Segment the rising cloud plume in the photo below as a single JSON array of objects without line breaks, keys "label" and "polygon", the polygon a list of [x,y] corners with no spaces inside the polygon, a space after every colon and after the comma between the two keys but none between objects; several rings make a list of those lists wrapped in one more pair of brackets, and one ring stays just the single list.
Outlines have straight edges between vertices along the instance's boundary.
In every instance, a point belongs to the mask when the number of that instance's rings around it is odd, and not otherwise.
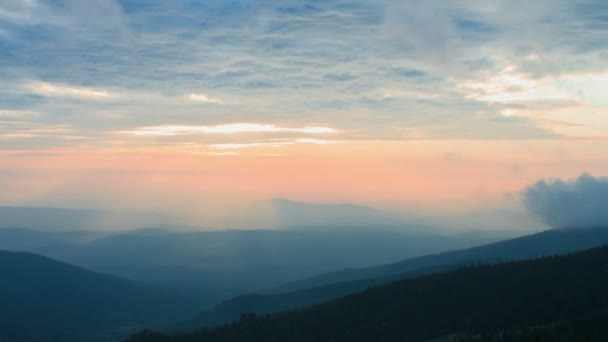
[{"label": "rising cloud plume", "polygon": [[523,194],[523,202],[530,212],[539,216],[548,224],[557,228],[608,227],[608,211],[606,207],[608,200],[608,177],[597,177],[584,173],[574,180],[541,180],[527,188]]}]

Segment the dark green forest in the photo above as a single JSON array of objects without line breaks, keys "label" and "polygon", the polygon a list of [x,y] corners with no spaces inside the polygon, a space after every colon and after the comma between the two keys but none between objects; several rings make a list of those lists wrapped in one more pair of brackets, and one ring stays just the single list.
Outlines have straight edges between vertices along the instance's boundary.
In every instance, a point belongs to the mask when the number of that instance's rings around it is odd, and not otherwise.
[{"label": "dark green forest", "polygon": [[608,248],[603,247],[564,256],[551,256],[526,261],[466,267],[452,272],[433,274],[411,279],[405,279],[374,288],[327,303],[299,310],[269,315],[243,314],[240,320],[217,327],[180,335],[166,335],[150,331],[144,331],[130,338],[128,342],[203,341],[215,342],[248,341],[334,341],[555,341],[604,341],[608,339],[608,330],[603,323],[608,316]]}]

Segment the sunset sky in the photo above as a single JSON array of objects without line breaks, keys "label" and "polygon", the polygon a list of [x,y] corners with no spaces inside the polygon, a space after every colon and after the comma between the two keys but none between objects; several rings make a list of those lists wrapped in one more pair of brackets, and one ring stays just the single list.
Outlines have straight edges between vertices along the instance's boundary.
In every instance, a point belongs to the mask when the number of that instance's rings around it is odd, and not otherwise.
[{"label": "sunset sky", "polygon": [[39,205],[96,208],[177,209],[278,197],[317,202],[354,202],[401,210],[486,208],[516,205],[518,195],[526,186],[542,178],[573,178],[585,171],[598,176],[608,175],[608,2],[601,0],[503,0],[421,1],[371,0],[206,1],[114,0],[4,0],[0,2],[0,205]]}]

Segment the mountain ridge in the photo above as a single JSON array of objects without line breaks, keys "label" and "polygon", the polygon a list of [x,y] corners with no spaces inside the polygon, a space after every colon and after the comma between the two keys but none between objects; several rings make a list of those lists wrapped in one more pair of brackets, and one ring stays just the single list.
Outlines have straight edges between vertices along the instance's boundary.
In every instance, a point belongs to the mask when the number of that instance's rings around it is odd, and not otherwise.
[{"label": "mountain ridge", "polygon": [[168,316],[185,317],[193,311],[188,299],[171,293],[114,276],[90,271],[76,266],[31,253],[0,250],[0,273],[2,277],[0,284],[0,301],[4,304],[0,308],[0,340],[55,341],[75,341],[105,339],[111,339],[137,329],[137,327],[164,322]]}]

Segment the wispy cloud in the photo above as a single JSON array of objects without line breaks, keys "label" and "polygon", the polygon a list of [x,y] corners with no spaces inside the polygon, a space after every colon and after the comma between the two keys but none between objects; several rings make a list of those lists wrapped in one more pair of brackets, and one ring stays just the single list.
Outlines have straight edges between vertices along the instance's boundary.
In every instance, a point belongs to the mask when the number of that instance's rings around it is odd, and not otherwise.
[{"label": "wispy cloud", "polygon": [[295,143],[292,141],[280,141],[276,142],[266,142],[244,143],[229,143],[211,144],[209,147],[213,149],[223,150],[226,149],[242,149],[246,148],[265,147],[281,147],[293,145]]},{"label": "wispy cloud", "polygon": [[[556,138],[556,130],[536,119],[556,120],[578,124],[576,136],[595,136],[608,122],[602,111],[606,108],[605,56],[608,50],[606,18],[608,10],[602,0],[540,0],[530,3],[507,1],[412,1],[380,0],[253,2],[190,1],[186,2],[111,0],[86,2],[75,0],[55,1],[0,1],[0,42],[3,52],[0,67],[0,101],[13,110],[39,112],[35,119],[38,124],[58,124],[67,119],[86,136],[104,136],[108,131],[153,136],[175,136],[219,131],[253,133],[310,133],[280,128],[305,128],[308,122],[321,122],[328,127],[339,127],[357,139],[535,139]],[[220,128],[201,124],[201,122],[281,122],[274,127]],[[572,136],[559,130],[561,139]],[[414,136],[399,132],[419,132]]]},{"label": "wispy cloud", "polygon": [[31,138],[39,136],[38,134],[28,133],[8,133],[4,134],[0,134],[0,139],[24,139]]},{"label": "wispy cloud", "polygon": [[188,99],[193,102],[207,103],[214,104],[224,104],[224,101],[214,98],[208,96],[208,95],[200,93],[192,93],[187,96]]},{"label": "wispy cloud", "polygon": [[33,111],[18,110],[0,109],[0,119],[21,119],[30,117],[38,115],[37,114],[37,113]]},{"label": "wispy cloud", "polygon": [[114,94],[104,90],[92,88],[75,86],[71,85],[42,82],[30,82],[25,85],[25,89],[35,94],[46,96],[75,97],[74,98],[92,99],[96,100],[109,98],[114,96]]},{"label": "wispy cloud", "polygon": [[212,144],[208,146],[212,149],[216,149],[220,150],[229,149],[242,149],[246,148],[267,147],[281,147],[290,146],[298,144],[306,144],[325,145],[339,143],[336,141],[324,140],[320,139],[304,138],[298,139],[259,142],[243,143],[224,143]]},{"label": "wispy cloud", "polygon": [[283,127],[272,124],[244,123],[234,123],[211,126],[170,125],[142,127],[135,130],[120,132],[122,133],[136,135],[150,135],[167,136],[183,134],[194,134],[198,133],[205,134],[224,134],[247,133],[276,133],[283,132],[313,134],[322,134],[337,133],[335,129],[327,127],[313,127],[315,126],[297,128]]},{"label": "wispy cloud", "polygon": [[241,155],[237,152],[229,151],[231,152],[216,152],[210,151],[212,152],[207,151],[209,152],[205,152],[202,154],[213,156],[238,156]]}]

